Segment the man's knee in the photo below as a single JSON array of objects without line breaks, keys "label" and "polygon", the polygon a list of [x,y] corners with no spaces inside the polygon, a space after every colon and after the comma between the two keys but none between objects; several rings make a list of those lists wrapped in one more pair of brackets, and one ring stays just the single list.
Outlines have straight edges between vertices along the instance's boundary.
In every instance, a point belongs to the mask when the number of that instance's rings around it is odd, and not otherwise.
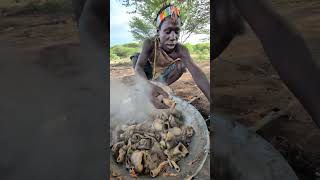
[{"label": "man's knee", "polygon": [[129,58],[131,59],[133,68],[135,68],[138,58],[140,54],[141,53],[136,53]]}]

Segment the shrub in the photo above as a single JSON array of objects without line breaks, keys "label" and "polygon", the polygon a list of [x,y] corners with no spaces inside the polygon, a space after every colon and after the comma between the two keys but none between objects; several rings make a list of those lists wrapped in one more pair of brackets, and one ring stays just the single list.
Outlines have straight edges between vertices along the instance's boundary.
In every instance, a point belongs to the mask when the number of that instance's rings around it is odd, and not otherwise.
[{"label": "shrub", "polygon": [[124,45],[116,45],[112,47],[111,48],[111,52],[120,57],[121,58],[127,58],[134,54],[134,53],[139,52],[139,49],[137,48],[133,48],[127,47]]},{"label": "shrub", "polygon": [[110,61],[116,61],[120,60],[120,57],[113,53],[110,53]]}]

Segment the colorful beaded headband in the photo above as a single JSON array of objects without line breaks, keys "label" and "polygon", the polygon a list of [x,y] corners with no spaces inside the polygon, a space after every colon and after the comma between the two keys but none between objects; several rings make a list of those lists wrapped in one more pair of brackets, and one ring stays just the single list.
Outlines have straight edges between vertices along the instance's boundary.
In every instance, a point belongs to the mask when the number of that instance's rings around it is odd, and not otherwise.
[{"label": "colorful beaded headband", "polygon": [[164,19],[169,16],[173,17],[174,18],[179,17],[180,15],[180,11],[177,7],[173,6],[169,6],[161,12],[158,16],[156,20],[156,24],[158,28],[159,26]]}]

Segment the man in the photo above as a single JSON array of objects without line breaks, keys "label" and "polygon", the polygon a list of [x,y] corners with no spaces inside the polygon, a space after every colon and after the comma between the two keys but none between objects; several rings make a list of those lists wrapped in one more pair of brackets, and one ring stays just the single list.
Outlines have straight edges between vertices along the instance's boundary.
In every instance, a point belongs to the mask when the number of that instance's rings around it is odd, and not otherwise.
[{"label": "man", "polygon": [[[135,68],[136,73],[145,79],[156,81],[169,85],[178,80],[182,75],[188,69],[197,85],[208,99],[210,101],[210,89],[209,82],[205,75],[197,65],[193,61],[187,48],[184,46],[178,43],[179,36],[181,28],[181,22],[179,9],[174,6],[169,4],[161,8],[157,15],[156,21],[157,25],[157,34],[155,38],[147,39],[144,42],[141,53],[138,58]],[[158,108],[168,108],[167,106],[161,103],[161,99],[158,99],[157,96],[162,95],[167,96],[167,94],[159,87],[150,83],[152,87],[152,97],[151,99],[154,105]],[[152,75],[147,76],[151,70]]]}]

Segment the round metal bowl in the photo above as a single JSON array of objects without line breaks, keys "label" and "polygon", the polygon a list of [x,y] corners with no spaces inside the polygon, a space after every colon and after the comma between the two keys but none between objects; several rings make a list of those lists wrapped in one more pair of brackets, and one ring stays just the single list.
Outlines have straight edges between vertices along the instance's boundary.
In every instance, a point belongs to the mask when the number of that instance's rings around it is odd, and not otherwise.
[{"label": "round metal bowl", "polygon": [[223,179],[232,180],[298,180],[297,176],[286,160],[282,156],[272,145],[260,136],[239,123],[227,115],[219,113],[215,113],[212,117],[214,128],[215,126],[213,150],[214,154],[214,163],[212,177],[217,180]]},{"label": "round metal bowl", "polygon": [[[189,155],[185,158],[179,161],[178,164],[181,170],[176,177],[171,177],[159,176],[152,178],[149,176],[139,176],[139,179],[184,179],[188,177],[194,177],[201,169],[207,158],[209,151],[210,146],[209,142],[210,142],[208,129],[204,119],[201,115],[197,109],[187,102],[177,97],[172,96],[176,102],[176,106],[177,110],[181,111],[184,119],[185,124],[194,127],[195,134],[192,139],[192,141],[189,147]],[[123,179],[134,179],[136,178],[131,178],[128,171],[124,165],[120,165],[115,162],[111,153],[110,156],[110,173],[114,172],[120,175]]]}]

